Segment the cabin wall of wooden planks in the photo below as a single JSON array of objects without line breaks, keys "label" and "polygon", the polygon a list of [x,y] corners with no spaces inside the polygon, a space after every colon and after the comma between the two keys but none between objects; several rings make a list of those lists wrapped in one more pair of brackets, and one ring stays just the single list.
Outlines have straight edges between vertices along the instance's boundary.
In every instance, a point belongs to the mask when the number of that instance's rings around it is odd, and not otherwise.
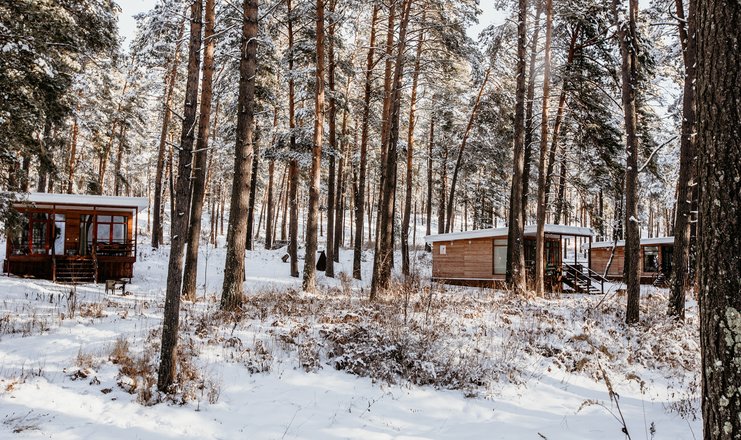
[{"label": "cabin wall of wooden planks", "polygon": [[[493,238],[486,238],[435,242],[432,247],[433,259],[432,277],[438,279],[458,279],[462,278],[471,279],[503,279],[505,275],[493,275]],[[440,252],[441,246],[445,246],[445,255]]]},{"label": "cabin wall of wooden planks", "polygon": [[[603,274],[612,253],[612,247],[603,247],[599,248],[590,249],[592,269],[599,274]],[[613,278],[620,278],[623,276],[624,264],[624,259],[625,255],[624,246],[616,246],[615,253],[607,276]],[[648,246],[651,247],[659,247],[658,258],[658,267],[662,267],[664,255],[660,245],[641,245],[639,255],[639,275],[643,278],[654,278],[659,272],[644,272],[644,248]]]}]

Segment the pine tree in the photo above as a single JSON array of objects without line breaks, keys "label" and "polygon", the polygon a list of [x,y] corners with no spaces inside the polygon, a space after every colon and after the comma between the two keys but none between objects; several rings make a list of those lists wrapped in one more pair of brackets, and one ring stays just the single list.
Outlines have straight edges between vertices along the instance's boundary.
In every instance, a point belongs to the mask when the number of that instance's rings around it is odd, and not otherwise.
[{"label": "pine tree", "polygon": [[738,86],[741,55],[737,49],[740,36],[741,7],[738,3],[709,0],[691,1],[689,15],[696,14],[697,36],[697,128],[698,176],[700,184],[700,233],[698,237],[698,276],[700,311],[700,331],[702,358],[702,407],[704,439],[728,440],[741,438],[741,394],[738,387],[741,382],[741,343],[741,313],[741,226],[738,220],[741,216],[741,137],[738,120],[741,113],[741,90]]}]

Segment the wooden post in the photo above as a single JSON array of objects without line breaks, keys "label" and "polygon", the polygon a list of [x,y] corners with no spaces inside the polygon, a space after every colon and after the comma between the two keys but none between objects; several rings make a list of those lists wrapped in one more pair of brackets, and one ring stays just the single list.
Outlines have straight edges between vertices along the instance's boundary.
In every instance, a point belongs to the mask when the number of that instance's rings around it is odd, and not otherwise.
[{"label": "wooden post", "polygon": [[57,240],[54,236],[56,232],[56,205],[52,203],[51,226],[51,237],[52,241],[51,245],[52,265],[52,281],[56,283],[56,260],[55,247],[54,242]]},{"label": "wooden post", "polygon": [[138,233],[138,207],[135,207],[134,233],[134,258],[136,258],[137,253]]}]

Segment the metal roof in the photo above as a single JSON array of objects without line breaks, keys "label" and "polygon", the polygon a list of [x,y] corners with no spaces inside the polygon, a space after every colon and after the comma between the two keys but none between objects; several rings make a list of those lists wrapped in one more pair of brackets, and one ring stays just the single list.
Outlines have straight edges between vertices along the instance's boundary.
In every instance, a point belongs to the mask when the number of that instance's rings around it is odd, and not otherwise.
[{"label": "metal roof", "polygon": [[[431,235],[425,237],[426,242],[431,243],[441,241],[450,241],[470,239],[507,236],[508,232],[508,227],[502,227],[500,228],[494,228],[452,233]],[[569,236],[582,236],[589,237],[594,236],[594,232],[591,228],[562,225],[546,224],[544,229],[546,234],[551,234]],[[524,232],[525,236],[533,236],[536,232],[536,225],[526,225]]]},{"label": "metal roof", "polygon": [[28,193],[15,193],[16,200],[11,203],[16,206],[41,205],[54,205],[58,207],[68,206],[105,207],[136,209],[140,211],[148,207],[148,199],[145,197],[131,197],[111,196],[45,193],[32,192]]},{"label": "metal roof", "polygon": [[[641,245],[674,244],[674,236],[669,237],[642,238],[640,242]],[[611,248],[614,242],[610,241],[604,241],[602,242],[598,242],[592,243],[592,248]],[[625,247],[625,240],[619,240],[617,243],[617,247]],[[584,244],[588,248],[588,244]]]}]

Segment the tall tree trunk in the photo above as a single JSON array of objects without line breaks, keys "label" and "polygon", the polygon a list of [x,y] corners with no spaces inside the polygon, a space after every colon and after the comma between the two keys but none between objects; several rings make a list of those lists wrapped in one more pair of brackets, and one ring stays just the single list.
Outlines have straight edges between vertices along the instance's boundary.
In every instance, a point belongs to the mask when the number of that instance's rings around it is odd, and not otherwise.
[{"label": "tall tree trunk", "polygon": [[210,120],[213,92],[214,54],[216,44],[215,37],[215,0],[206,0],[205,7],[205,21],[203,61],[201,91],[201,99],[199,112],[198,133],[194,155],[194,165],[192,183],[192,191],[190,217],[190,224],[187,235],[187,249],[185,260],[182,294],[187,300],[196,301],[196,284],[198,253],[200,241],[204,199],[206,190],[206,178],[208,159]]},{"label": "tall tree trunk", "polygon": [[447,208],[447,217],[446,232],[453,232],[453,215],[455,191],[458,178],[459,171],[462,164],[463,156],[469,134],[476,119],[476,114],[484,90],[490,75],[490,68],[487,69],[472,109],[467,126],[464,132],[459,149],[457,159],[453,171]]},{"label": "tall tree trunk", "polygon": [[126,135],[126,131],[125,126],[122,125],[119,131],[119,139],[117,152],[116,157],[116,163],[114,169],[114,195],[119,196],[122,190],[121,185],[125,182],[122,175],[122,166],[124,151],[124,142],[123,140]]},{"label": "tall tree trunk", "polygon": [[180,53],[180,41],[183,39],[185,20],[183,19],[180,24],[175,50],[169,71],[165,78],[166,83],[162,109],[163,117],[158,150],[156,170],[155,174],[154,191],[152,241],[152,248],[157,249],[163,240],[163,225],[162,216],[163,208],[162,204],[163,186],[163,180],[165,165],[165,158],[167,151],[167,137],[172,113],[171,109],[178,68]]},{"label": "tall tree trunk", "polygon": [[526,34],[527,0],[519,0],[518,21],[518,33],[517,78],[514,137],[514,168],[510,201],[510,211],[508,227],[507,260],[507,280],[515,292],[522,293],[525,289],[524,238],[524,222],[522,202],[524,163],[524,127],[526,88]]},{"label": "tall tree trunk", "polygon": [[697,32],[697,138],[700,224],[698,228],[698,277],[700,308],[700,327],[702,358],[702,408],[704,440],[728,440],[741,438],[741,393],[738,388],[741,383],[741,279],[741,159],[741,134],[739,130],[739,119],[741,115],[741,55],[738,46],[740,40],[741,6],[738,2],[711,0],[690,1],[690,17],[696,14]]},{"label": "tall tree trunk", "polygon": [[271,157],[268,167],[268,177],[267,200],[267,214],[265,232],[265,249],[272,249],[273,245],[273,238],[275,210],[274,203],[274,176],[275,160]]},{"label": "tall tree trunk", "polygon": [[186,229],[188,224],[189,195],[192,155],[197,108],[201,41],[202,15],[203,0],[194,0],[191,5],[189,56],[182,129],[178,162],[178,171],[175,200],[175,214],[171,220],[173,233],[171,239],[171,247],[169,259],[165,302],[160,362],[158,376],[158,389],[163,392],[170,392],[176,376],[177,368],[176,348],[178,339],[179,313],[182,277],[182,263]]},{"label": "tall tree trunk", "polygon": [[688,273],[691,263],[692,243],[691,232],[693,200],[697,199],[697,191],[692,191],[695,184],[696,169],[695,160],[696,153],[695,144],[695,116],[696,40],[695,15],[691,8],[686,18],[682,0],[676,0],[676,15],[678,19],[678,29],[683,51],[685,76],[684,80],[679,173],[677,186],[676,216],[675,221],[671,293],[669,308],[669,314],[683,321],[685,314],[685,291],[688,286]]},{"label": "tall tree trunk", "polygon": [[336,197],[338,198],[336,180],[336,161],[337,147],[336,118],[337,110],[335,94],[335,61],[334,44],[336,20],[334,17],[335,0],[329,0],[329,13],[332,18],[328,27],[327,44],[328,79],[327,79],[329,91],[328,108],[328,142],[330,150],[327,190],[327,223],[326,246],[326,263],[325,276],[334,278],[334,238]]},{"label": "tall tree trunk", "polygon": [[[384,85],[383,94],[383,100],[381,128],[381,145],[380,164],[387,164],[388,136],[388,128],[389,124],[392,94],[393,54],[394,41],[397,1],[393,0],[389,5],[385,51]],[[380,222],[382,207],[380,203],[376,205],[376,226],[375,230],[376,236],[375,249],[377,255],[378,252],[379,238],[381,224]],[[379,202],[382,200],[383,182],[385,174],[382,170],[379,174],[379,179],[378,190],[376,195]]]},{"label": "tall tree trunk", "polygon": [[443,151],[440,163],[440,182],[438,208],[438,234],[445,233],[446,194],[447,186],[447,172],[448,150],[448,144],[444,142],[442,146]]},{"label": "tall tree trunk", "polygon": [[565,147],[562,147],[562,155],[560,161],[560,166],[558,188],[555,201],[554,224],[560,224],[563,218],[565,218],[565,190],[566,184],[567,164]]},{"label": "tall tree trunk", "polygon": [[[364,219],[363,210],[365,203],[366,169],[369,125],[370,103],[372,88],[372,74],[374,62],[373,62],[376,38],[376,28],[379,8],[378,3],[374,3],[372,16],[368,51],[366,64],[361,131],[360,151],[358,165],[358,180],[355,204],[355,231],[353,255],[353,277],[358,280],[362,279],[361,265],[363,237]],[[369,228],[371,226],[369,217]]]},{"label": "tall tree trunk", "polygon": [[70,145],[70,154],[68,166],[68,172],[67,187],[66,192],[69,194],[73,194],[73,188],[74,176],[76,167],[77,159],[76,154],[78,138],[79,129],[77,117],[76,115],[73,120],[72,137]]},{"label": "tall tree trunk", "polygon": [[[288,203],[290,208],[289,225],[289,240],[288,251],[290,259],[290,275],[293,277],[299,277],[298,259],[298,237],[299,229],[298,225],[299,217],[298,201],[299,171],[297,159],[292,158],[289,163],[289,173],[288,178],[289,186]],[[296,125],[295,112],[295,81],[292,74],[288,79],[289,93],[289,125],[291,133],[289,138],[291,152],[296,154],[297,150],[295,132]],[[288,70],[292,72],[294,65],[294,57],[293,53],[294,47],[293,21],[292,10],[292,0],[286,0],[287,4],[287,11],[288,51],[289,55],[288,60]]]},{"label": "tall tree trunk", "polygon": [[536,295],[543,296],[545,289],[544,279],[545,269],[545,240],[544,233],[546,212],[545,199],[545,174],[547,170],[548,131],[551,72],[551,51],[553,8],[553,0],[545,0],[546,6],[546,33],[544,54],[543,97],[541,119],[541,125],[538,178],[537,209],[537,221],[535,263],[535,287]]},{"label": "tall tree trunk", "polygon": [[385,175],[382,181],[382,197],[380,205],[379,229],[380,233],[378,240],[377,251],[374,257],[374,270],[371,285],[370,300],[376,300],[379,291],[387,289],[390,282],[393,265],[392,259],[394,247],[393,232],[397,161],[397,153],[399,134],[403,64],[406,47],[406,37],[411,7],[414,0],[402,0],[402,14],[399,26],[399,33],[393,79],[393,85],[389,111],[389,116],[387,150],[383,170]]},{"label": "tall tree trunk", "polygon": [[255,127],[253,146],[253,153],[251,163],[252,168],[249,188],[249,196],[247,214],[247,226],[245,240],[245,249],[250,251],[254,249],[254,236],[253,238],[255,215],[255,210],[257,186],[257,177],[259,169],[259,143],[258,139],[260,132],[259,128]]},{"label": "tall tree trunk", "polygon": [[548,156],[545,186],[545,205],[548,206],[550,194],[553,171],[555,166],[558,144],[561,127],[563,122],[566,105],[567,91],[567,84],[570,67],[572,66],[576,51],[576,47],[581,27],[577,25],[572,32],[565,66],[566,74],[563,81],[553,128],[551,144]]},{"label": "tall tree trunk", "polygon": [[[345,192],[346,188],[345,184],[346,172],[345,174],[346,158],[350,157],[350,144],[346,141],[347,137],[348,110],[343,111],[343,117],[341,125],[341,136],[340,149],[343,151],[339,161],[337,172],[337,192],[335,212],[335,222],[333,245],[333,256],[334,262],[339,262],[339,249],[341,244],[344,244],[344,236]],[[348,78],[346,90],[346,96],[349,96],[349,91],[350,79]],[[355,140],[357,144],[357,129],[355,135]]]},{"label": "tall tree trunk", "polygon": [[426,216],[426,234],[427,236],[431,235],[432,203],[433,191],[433,161],[432,159],[434,143],[434,130],[435,124],[434,113],[430,120],[429,139],[428,146],[427,169],[427,193]]},{"label": "tall tree trunk", "polygon": [[240,73],[234,171],[227,237],[227,247],[221,303],[221,308],[225,310],[235,310],[241,306],[243,298],[243,286],[245,258],[245,240],[248,220],[247,215],[252,171],[255,106],[255,79],[257,60],[256,56],[258,29],[258,0],[243,0],[243,24],[240,51]]},{"label": "tall tree trunk", "polygon": [[[424,31],[421,31],[418,40],[416,50],[412,82],[407,139],[406,172],[406,188],[404,209],[401,230],[402,272],[405,277],[410,275],[409,226],[410,228],[413,183],[414,134],[415,124],[415,116],[417,96],[417,90],[419,78],[424,37]],[[423,10],[421,23],[425,23],[425,13]]]},{"label": "tall tree trunk", "polygon": [[[131,72],[129,71],[126,75],[117,107],[116,114],[110,129],[110,138],[103,150],[100,157],[98,179],[97,183],[98,187],[97,189],[99,194],[103,194],[106,174],[108,162],[115,139],[117,130],[119,131],[119,141],[120,143],[124,127],[119,119],[122,106],[122,102],[128,90],[130,83]],[[118,178],[117,174],[114,178],[114,182]]]},{"label": "tall tree trunk", "polygon": [[620,19],[618,7],[620,0],[613,0],[612,6],[618,33],[622,62],[622,99],[626,139],[625,206],[625,224],[626,230],[625,261],[624,265],[626,277],[627,291],[627,300],[626,323],[630,324],[637,323],[639,319],[640,286],[639,267],[640,235],[640,224],[638,218],[638,146],[636,102],[636,89],[638,85],[638,47],[637,28],[638,0],[629,0],[629,8],[626,22]]},{"label": "tall tree trunk", "polygon": [[526,213],[530,188],[530,180],[532,157],[532,147],[534,127],[533,128],[534,116],[533,108],[534,104],[535,82],[535,72],[538,49],[538,42],[540,30],[540,18],[543,8],[543,0],[539,0],[536,9],[536,13],[533,28],[533,35],[530,47],[530,56],[528,72],[528,80],[526,104],[525,119],[525,147],[523,177],[523,217],[527,222],[527,213]]},{"label": "tall tree trunk", "polygon": [[317,230],[318,222],[320,190],[322,142],[323,140],[324,106],[325,97],[324,88],[324,7],[323,0],[316,0],[316,36],[315,111],[313,142],[310,180],[309,185],[309,202],[306,225],[306,246],[302,286],[305,291],[314,291],[316,286],[316,257],[318,242]]}]

